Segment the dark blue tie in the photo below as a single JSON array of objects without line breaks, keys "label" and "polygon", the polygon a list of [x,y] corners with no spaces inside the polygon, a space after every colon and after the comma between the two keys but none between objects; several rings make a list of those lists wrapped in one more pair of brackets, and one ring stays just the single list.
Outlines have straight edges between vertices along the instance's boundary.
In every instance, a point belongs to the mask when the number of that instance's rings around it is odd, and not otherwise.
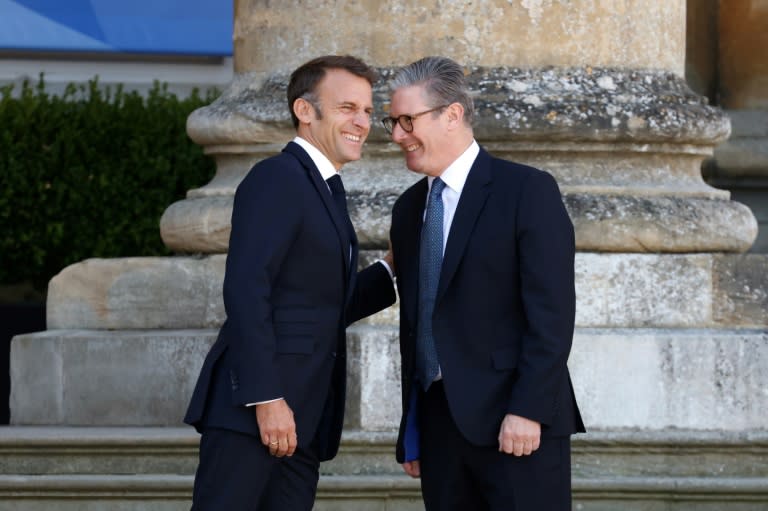
[{"label": "dark blue tie", "polygon": [[432,329],[432,320],[443,255],[443,209],[442,194],[445,184],[439,177],[433,181],[429,195],[424,223],[422,228],[419,261],[419,291],[418,318],[416,348],[416,362],[419,380],[425,391],[439,374],[439,364]]},{"label": "dark blue tie", "polygon": [[351,222],[348,211],[346,195],[342,180],[339,174],[336,174],[326,180],[327,183],[331,191],[334,202],[345,224],[350,241],[354,238],[354,228]]}]

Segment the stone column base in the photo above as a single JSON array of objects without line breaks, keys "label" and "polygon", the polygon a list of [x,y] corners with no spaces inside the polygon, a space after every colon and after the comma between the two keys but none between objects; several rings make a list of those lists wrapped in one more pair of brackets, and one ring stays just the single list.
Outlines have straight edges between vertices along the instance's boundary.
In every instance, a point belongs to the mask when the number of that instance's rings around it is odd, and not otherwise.
[{"label": "stone column base", "polygon": [[[575,258],[577,303],[576,325],[580,327],[601,327],[724,328],[765,326],[768,307],[768,255],[577,253]],[[213,255],[202,257],[158,257],[111,259],[91,259],[67,267],[50,281],[47,308],[47,327],[52,330],[97,329],[129,330],[134,329],[203,329],[220,327],[225,317],[221,293],[226,255]],[[366,320],[365,324],[397,325],[399,309],[396,305]],[[365,251],[360,255],[363,267],[380,256],[380,251]]]}]

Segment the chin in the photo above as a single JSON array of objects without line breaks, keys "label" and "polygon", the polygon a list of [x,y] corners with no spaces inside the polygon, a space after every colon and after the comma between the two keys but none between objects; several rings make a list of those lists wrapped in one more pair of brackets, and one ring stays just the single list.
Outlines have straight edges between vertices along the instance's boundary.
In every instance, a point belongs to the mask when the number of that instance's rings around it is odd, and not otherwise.
[{"label": "chin", "polygon": [[423,173],[423,169],[421,165],[418,164],[418,162],[414,162],[408,161],[406,158],[406,167],[410,170],[414,172]]}]

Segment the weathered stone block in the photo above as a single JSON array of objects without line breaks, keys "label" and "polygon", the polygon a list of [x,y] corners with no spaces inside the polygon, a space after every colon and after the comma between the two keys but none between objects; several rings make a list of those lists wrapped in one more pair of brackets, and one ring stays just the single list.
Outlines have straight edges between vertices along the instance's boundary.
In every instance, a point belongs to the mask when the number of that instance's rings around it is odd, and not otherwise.
[{"label": "weathered stone block", "polygon": [[[575,262],[577,301],[577,327],[670,327],[755,326],[768,324],[764,311],[767,285],[765,279],[768,256],[754,255],[744,259],[737,255],[665,254],[577,253]],[[225,254],[206,257],[94,259],[75,264],[65,269],[51,281],[47,308],[49,329],[65,329],[218,328],[225,318],[222,296]],[[397,325],[399,311],[397,304],[363,321],[368,324]],[[384,251],[362,251],[361,266],[366,266],[383,255]]]},{"label": "weathered stone block", "polygon": [[768,255],[747,254],[738,256],[726,256],[720,255],[714,257],[713,302],[715,306],[713,313],[716,322],[726,325],[738,323],[743,325],[764,326],[768,323]]},{"label": "weathered stone block", "polygon": [[723,252],[746,252],[757,237],[757,221],[748,206],[729,200],[663,196],[606,196],[591,194],[565,194],[564,200],[575,229],[577,249],[581,251],[670,253]]},{"label": "weathered stone block", "polygon": [[345,419],[346,426],[367,431],[387,430],[397,426],[401,412],[400,383],[400,356],[398,335],[396,329],[389,327],[358,326],[349,329],[347,338],[349,347],[348,360],[348,413]]},{"label": "weathered stone block", "polygon": [[90,259],[67,267],[49,282],[47,310],[47,325],[49,329],[85,328],[94,329],[196,328],[208,328],[220,325],[223,320],[222,286],[224,274],[225,256],[216,255],[202,258],[186,257],[165,258],[157,257],[110,259]]},{"label": "weathered stone block", "polygon": [[18,336],[13,339],[11,353],[11,373],[12,389],[10,399],[12,424],[43,425],[180,425],[205,355],[215,339],[215,332],[194,330],[164,331],[54,331]]},{"label": "weathered stone block", "polygon": [[[569,364],[577,397],[588,428],[606,429],[627,428],[658,430],[669,428],[734,431],[765,428],[764,410],[768,408],[768,330],[646,329],[578,329],[576,334]],[[216,334],[212,330],[134,332],[56,331],[18,336],[12,341],[12,370],[11,419],[13,424],[90,425],[179,425],[203,360]],[[400,417],[399,348],[395,328],[360,325],[349,330],[347,427],[368,431],[396,429]]]},{"label": "weathered stone block", "polygon": [[234,196],[229,194],[224,196],[209,196],[193,198],[176,202],[169,206],[161,217],[160,230],[164,244],[171,250],[181,253],[226,253],[229,243],[231,228],[231,219]]},{"label": "weathered stone block", "polygon": [[577,302],[576,325],[584,327],[698,327],[711,324],[712,296],[712,261],[710,255],[660,255],[577,253],[575,267]]},{"label": "weathered stone block", "polygon": [[733,431],[765,428],[765,411],[768,407],[768,330],[630,329],[587,329],[577,331],[569,363],[577,398],[588,428],[638,428],[650,430],[662,430],[668,428]]}]

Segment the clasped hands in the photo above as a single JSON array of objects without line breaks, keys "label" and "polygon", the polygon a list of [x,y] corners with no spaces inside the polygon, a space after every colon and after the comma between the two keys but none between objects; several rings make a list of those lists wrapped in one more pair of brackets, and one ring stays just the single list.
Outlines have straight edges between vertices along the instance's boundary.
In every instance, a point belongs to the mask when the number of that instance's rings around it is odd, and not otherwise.
[{"label": "clasped hands", "polygon": [[[529,455],[538,449],[540,445],[541,428],[540,423],[523,417],[511,414],[507,414],[503,420],[500,429],[498,439],[499,446],[498,451],[517,456]],[[410,476],[416,478],[420,477],[420,471],[419,460],[403,463],[403,470]]]},{"label": "clasped hands", "polygon": [[259,404],[254,407],[262,442],[269,450],[270,454],[277,457],[292,456],[297,448],[297,435],[293,412],[284,399],[280,399],[271,402]]}]

